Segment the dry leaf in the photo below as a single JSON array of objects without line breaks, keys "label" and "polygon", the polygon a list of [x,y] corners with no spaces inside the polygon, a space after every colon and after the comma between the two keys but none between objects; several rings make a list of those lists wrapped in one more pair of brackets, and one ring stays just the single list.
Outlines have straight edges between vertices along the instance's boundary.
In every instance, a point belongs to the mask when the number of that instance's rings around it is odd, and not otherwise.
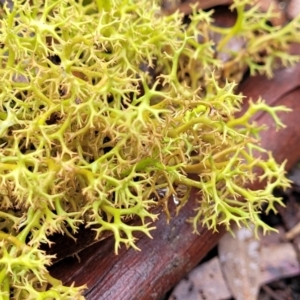
[{"label": "dry leaf", "polygon": [[287,10],[287,14],[290,19],[296,18],[300,13],[300,0],[291,0],[288,6]]},{"label": "dry leaf", "polygon": [[234,230],[236,236],[235,239],[232,235],[228,233],[220,240],[218,248],[220,261],[223,273],[229,287],[233,295],[236,300],[256,300],[258,295],[260,284],[260,242],[254,236],[253,232],[245,228]]},{"label": "dry leaf", "polygon": [[[228,234],[219,244],[219,255],[223,262],[223,276],[219,259],[216,257],[202,264],[189,273],[188,277],[180,282],[176,287],[168,300],[205,300],[223,300],[228,299],[234,296],[236,300],[241,299],[245,300],[258,298],[253,294],[258,293],[259,287],[281,278],[295,276],[300,274],[300,267],[293,246],[289,243],[282,243],[280,238],[284,236],[284,228],[278,227],[279,233],[272,233],[265,236],[261,236],[260,240],[254,239],[252,233],[244,229],[235,232],[237,238],[233,238]],[[250,295],[252,285],[254,285],[255,291]]]},{"label": "dry leaf", "polygon": [[243,300],[256,299],[260,288],[260,286],[285,277],[295,276],[300,274],[300,267],[298,262],[296,253],[291,243],[280,243],[280,236],[283,236],[283,229],[279,228],[281,234],[273,233],[267,236],[261,236],[260,240],[256,239],[251,231],[244,228],[235,231],[236,239],[227,233],[219,242],[219,257],[223,273],[229,287],[233,295],[236,300],[243,299]]},{"label": "dry leaf", "polygon": [[296,253],[291,243],[282,243],[278,244],[274,244],[264,245],[261,249],[261,272],[259,281],[261,285],[266,284],[281,278],[294,276],[299,275],[300,271],[300,267],[297,258]]},{"label": "dry leaf", "polygon": [[182,280],[176,287],[170,296],[169,300],[202,300],[206,299],[213,300],[223,300],[231,298],[231,294],[228,289],[225,281],[223,277],[218,258],[216,257],[211,260],[199,266],[189,273],[188,278]]}]

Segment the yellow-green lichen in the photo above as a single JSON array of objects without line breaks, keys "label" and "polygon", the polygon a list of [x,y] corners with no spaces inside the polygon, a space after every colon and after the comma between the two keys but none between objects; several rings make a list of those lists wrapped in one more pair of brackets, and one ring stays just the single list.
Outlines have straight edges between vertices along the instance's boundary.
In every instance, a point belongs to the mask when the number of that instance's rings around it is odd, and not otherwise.
[{"label": "yellow-green lichen", "polygon": [[[244,6],[252,1],[233,1],[238,14],[237,23],[231,28],[219,28],[212,24],[211,12],[194,11],[189,25],[183,24],[181,14],[164,15],[155,1],[144,0],[62,1],[49,0],[45,1],[15,1],[12,9],[2,7],[0,23],[0,210],[0,296],[4,299],[79,299],[83,288],[66,287],[49,275],[46,268],[52,258],[39,249],[41,243],[50,243],[48,236],[55,232],[75,233],[81,223],[94,227],[98,238],[105,229],[114,233],[116,253],[121,243],[135,247],[134,231],[141,231],[148,235],[154,228],[148,223],[157,218],[149,209],[159,204],[168,212],[168,197],[176,194],[181,208],[186,202],[192,187],[198,188],[201,200],[193,221],[195,232],[200,223],[215,231],[218,224],[224,224],[229,230],[231,222],[247,226],[251,223],[266,230],[271,229],[258,218],[263,203],[270,209],[282,201],[271,194],[274,187],[287,187],[289,183],[285,177],[284,166],[277,165],[270,153],[266,160],[253,157],[252,151],[266,153],[258,144],[260,128],[251,122],[250,118],[256,111],[264,110],[270,113],[278,127],[283,126],[275,113],[288,109],[281,107],[271,108],[262,102],[250,104],[248,111],[238,119],[233,115],[240,110],[242,95],[235,95],[233,79],[238,80],[247,65],[252,73],[263,72],[271,76],[273,63],[279,58],[286,64],[294,63],[298,58],[287,54],[286,47],[299,37],[299,17],[283,28],[272,27],[267,23],[271,13],[261,14],[256,6],[246,11]],[[256,191],[243,187],[256,178],[254,171],[257,167],[263,170],[262,178],[266,180],[266,189]],[[245,47],[237,52],[227,49],[229,40],[237,36],[243,37]],[[141,219],[143,225],[135,226],[125,222],[133,217]],[[222,36],[216,46],[211,37],[213,32]],[[219,58],[219,53],[227,53],[226,62]],[[187,173],[195,173],[196,177],[188,177]]]}]

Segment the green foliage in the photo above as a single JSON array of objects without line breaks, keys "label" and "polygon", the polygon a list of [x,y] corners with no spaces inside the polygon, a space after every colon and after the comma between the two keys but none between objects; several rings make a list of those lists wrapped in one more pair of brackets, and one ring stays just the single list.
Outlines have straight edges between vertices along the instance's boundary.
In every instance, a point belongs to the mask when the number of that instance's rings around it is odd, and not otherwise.
[{"label": "green foliage", "polygon": [[[237,23],[231,28],[219,28],[212,25],[211,12],[194,11],[190,25],[184,25],[179,14],[164,16],[154,1],[145,0],[61,1],[48,0],[43,3],[39,1],[14,1],[13,10],[3,7],[0,21],[1,59],[0,104],[0,241],[0,296],[4,299],[80,299],[83,287],[66,287],[48,274],[46,266],[51,264],[51,257],[39,249],[41,243],[50,243],[49,236],[55,232],[73,234],[81,223],[94,227],[97,237],[107,230],[114,234],[116,253],[121,243],[135,248],[134,231],[140,231],[150,236],[151,226],[149,222],[158,218],[150,211],[153,206],[162,205],[168,215],[168,202],[171,195],[176,195],[179,201],[178,210],[187,202],[191,187],[199,188],[199,207],[192,221],[196,232],[200,222],[215,231],[220,223],[230,229],[231,221],[247,226],[251,223],[265,231],[271,229],[258,218],[261,207],[265,202],[269,211],[274,209],[274,203],[282,203],[271,194],[274,187],[286,187],[290,184],[285,177],[284,165],[278,165],[269,153],[259,146],[259,132],[263,129],[250,121],[254,113],[264,110],[270,113],[278,127],[284,127],[277,116],[277,111],[288,111],[283,107],[269,107],[262,101],[252,104],[243,116],[235,118],[235,113],[239,112],[242,96],[235,94],[233,79],[238,80],[246,67],[250,67],[251,73],[261,72],[271,75],[274,62],[279,58],[286,64],[293,64],[298,58],[287,54],[286,50],[289,43],[296,41],[300,23],[298,18],[283,28],[271,27],[267,22],[271,13],[261,14],[255,6],[245,12],[245,5],[251,1],[233,1],[238,14]],[[258,167],[262,172],[260,179],[266,181],[266,189],[257,191],[246,188],[247,184],[257,178],[254,171]],[[238,36],[242,38],[245,46],[237,52],[227,49],[229,40]],[[126,224],[133,217],[141,219],[143,225],[137,226]],[[215,45],[211,37],[214,32],[221,36],[219,43]],[[226,54],[226,60],[221,60],[221,53]],[[186,174],[196,174],[193,178]]]}]

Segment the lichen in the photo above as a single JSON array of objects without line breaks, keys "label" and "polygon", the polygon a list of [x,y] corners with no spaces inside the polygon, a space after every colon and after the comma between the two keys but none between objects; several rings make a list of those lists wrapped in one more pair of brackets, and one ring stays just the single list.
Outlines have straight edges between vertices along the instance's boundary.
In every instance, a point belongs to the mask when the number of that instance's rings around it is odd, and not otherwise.
[{"label": "lichen", "polygon": [[[287,187],[290,183],[285,177],[284,164],[278,165],[270,154],[259,145],[259,132],[264,129],[251,121],[251,117],[258,111],[264,110],[272,116],[277,127],[284,127],[277,115],[277,111],[289,111],[283,107],[269,107],[262,101],[251,103],[248,110],[240,117],[234,117],[241,109],[242,96],[235,93],[236,83],[247,66],[253,75],[258,72],[272,76],[272,68],[279,58],[287,65],[297,61],[298,57],[290,55],[285,51],[291,42],[297,41],[300,23],[298,18],[280,29],[267,24],[272,12],[262,14],[256,6],[244,9],[251,1],[234,1],[232,8],[237,10],[237,23],[231,28],[221,28],[214,26],[211,12],[194,10],[189,25],[183,24],[181,14],[164,15],[155,1],[144,0],[48,1],[14,1],[13,8],[2,7],[0,20],[1,60],[0,104],[0,210],[0,296],[4,299],[80,299],[84,287],[67,287],[49,275],[47,268],[53,258],[40,249],[41,243],[51,243],[49,236],[55,233],[74,234],[82,223],[93,228],[98,239],[105,230],[114,234],[116,253],[121,243],[136,248],[134,232],[139,231],[149,236],[154,227],[150,223],[159,216],[152,213],[152,208],[160,204],[168,215],[169,199],[172,194],[179,200],[178,211],[188,200],[191,187],[199,190],[199,206],[192,221],[195,232],[200,223],[215,231],[220,223],[229,229],[232,222],[247,226],[254,223],[255,229],[273,230],[259,219],[262,204],[267,204],[267,210],[275,210],[275,203],[282,204],[281,199],[272,196],[273,187]],[[244,49],[236,52],[227,49],[228,41],[237,36],[244,38]],[[257,179],[265,180],[265,190],[253,190],[246,185]],[[133,218],[141,219],[142,225],[129,225],[127,221]],[[212,32],[222,35],[219,43],[215,44],[211,37]],[[219,53],[227,53],[226,61],[220,60]],[[255,171],[261,168],[262,174],[258,179]],[[252,153],[262,153],[261,157]]]}]

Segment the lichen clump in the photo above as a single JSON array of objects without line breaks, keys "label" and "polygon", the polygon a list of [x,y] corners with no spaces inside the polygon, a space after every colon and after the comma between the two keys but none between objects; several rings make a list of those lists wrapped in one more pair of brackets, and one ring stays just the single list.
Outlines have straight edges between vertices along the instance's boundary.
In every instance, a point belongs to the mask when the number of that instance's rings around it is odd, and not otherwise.
[{"label": "lichen clump", "polygon": [[[269,107],[261,101],[250,104],[248,111],[237,119],[234,114],[239,112],[242,96],[235,94],[235,84],[232,80],[239,80],[246,66],[254,73],[260,72],[272,75],[272,66],[280,59],[286,64],[293,64],[298,58],[286,54],[289,43],[297,41],[300,23],[298,18],[282,28],[274,28],[267,22],[272,13],[261,14],[256,6],[245,10],[250,1],[235,1],[232,7],[238,14],[236,25],[229,28],[219,28],[212,24],[212,12],[194,11],[189,25],[183,24],[181,14],[164,15],[156,2],[147,0],[60,1],[15,1],[12,9],[4,6],[0,12],[0,57],[1,61],[0,104],[0,244],[0,294],[3,299],[79,299],[84,287],[66,287],[50,276],[46,268],[53,258],[40,250],[41,243],[50,243],[49,236],[56,232],[71,234],[83,223],[94,228],[98,239],[105,230],[114,234],[116,253],[121,243],[135,248],[134,231],[140,231],[150,236],[150,221],[159,217],[151,212],[151,208],[161,204],[167,214],[170,195],[176,195],[179,202],[178,211],[188,200],[191,187],[199,189],[199,206],[192,221],[195,231],[200,223],[215,231],[218,224],[223,224],[229,229],[232,222],[247,226],[253,223],[256,228],[271,229],[258,218],[261,206],[266,203],[268,211],[281,201],[272,195],[273,187],[288,187],[288,181],[284,176],[284,166],[276,164],[272,156],[259,146],[259,131],[264,129],[249,121],[255,112],[263,110],[271,114],[278,128],[283,126],[277,116],[277,111],[288,110],[282,107]],[[255,191],[245,187],[250,182],[257,179],[253,168],[260,168],[267,189]],[[228,48],[228,41],[237,36],[243,39],[243,49],[235,52]],[[140,219],[143,225],[129,225],[127,221],[133,218]],[[218,45],[211,39],[213,33],[220,35]],[[253,157],[253,151],[262,153],[263,158]],[[226,54],[226,60],[222,60],[220,54]]]}]

